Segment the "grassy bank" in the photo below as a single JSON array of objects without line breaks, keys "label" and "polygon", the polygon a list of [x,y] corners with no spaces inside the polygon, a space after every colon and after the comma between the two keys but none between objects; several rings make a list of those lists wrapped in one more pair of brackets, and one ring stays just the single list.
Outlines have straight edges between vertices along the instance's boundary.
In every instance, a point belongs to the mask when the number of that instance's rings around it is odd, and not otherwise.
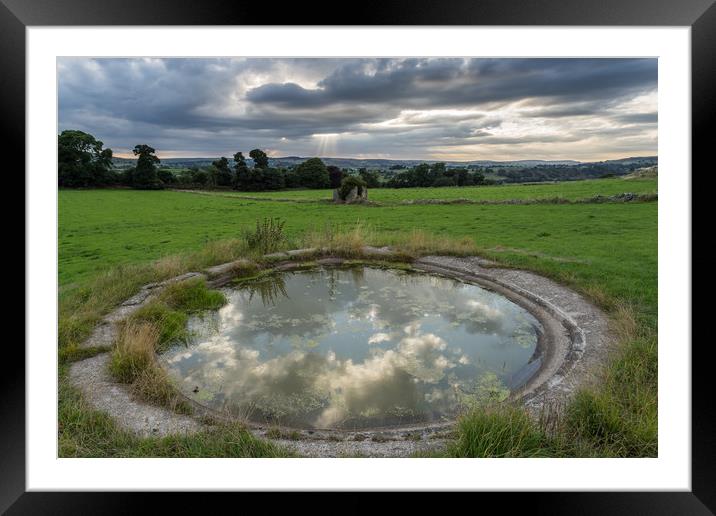
[{"label": "grassy bank", "polygon": [[222,427],[205,434],[178,439],[139,439],[118,431],[106,417],[87,408],[75,391],[67,384],[65,373],[69,362],[93,352],[76,348],[103,314],[146,283],[252,254],[239,235],[261,217],[272,216],[287,220],[285,248],[327,243],[339,250],[355,250],[363,244],[392,244],[412,255],[446,252],[459,254],[478,253],[512,266],[531,269],[570,285],[590,296],[613,316],[620,341],[610,364],[594,387],[581,391],[569,406],[536,422],[521,417],[522,411],[506,407],[467,415],[458,425],[458,437],[445,453],[454,456],[652,456],[656,454],[656,302],[657,298],[656,203],[585,205],[468,206],[464,205],[368,207],[245,201],[170,192],[93,191],[60,191],[60,448],[62,456],[233,456],[278,455],[287,453],[253,438],[239,427]]}]

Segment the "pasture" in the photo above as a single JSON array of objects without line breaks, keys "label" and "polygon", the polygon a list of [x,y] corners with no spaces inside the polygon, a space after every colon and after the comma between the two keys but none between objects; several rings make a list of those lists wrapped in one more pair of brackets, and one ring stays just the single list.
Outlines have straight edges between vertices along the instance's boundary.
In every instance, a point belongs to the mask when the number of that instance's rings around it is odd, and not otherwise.
[{"label": "pasture", "polygon": [[[372,189],[369,197],[383,205],[335,205],[320,201],[328,196],[327,191],[295,191],[254,194],[227,192],[203,195],[174,191],[93,190],[60,190],[59,195],[59,277],[61,306],[60,323],[80,317],[86,293],[97,289],[99,275],[122,266],[144,266],[166,256],[197,254],[211,242],[242,238],[243,233],[265,217],[278,217],[286,222],[287,248],[303,246],[306,233],[325,231],[329,227],[338,232],[360,227],[367,244],[378,245],[400,243],[416,231],[449,239],[468,239],[477,253],[506,265],[533,270],[554,278],[587,294],[616,319],[622,349],[605,375],[602,387],[579,397],[566,416],[565,441],[540,445],[542,452],[554,455],[654,455],[656,444],[657,202],[558,204],[402,204],[402,200],[467,198],[475,200],[535,199],[561,197],[573,200],[624,193],[656,193],[656,180],[606,179],[571,183],[463,188],[437,188],[390,190]],[[96,439],[95,430],[82,421],[93,419],[72,391],[61,395],[61,419],[73,418],[73,431],[64,433],[63,455],[107,455],[137,453],[136,446],[167,446],[132,441],[132,451],[117,452],[117,442],[100,442],[84,450],[83,439]],[[81,320],[79,334],[86,335],[91,319]],[[578,435],[579,449],[561,447]],[[189,456],[212,455],[199,445]],[[153,448],[144,455],[164,453]],[[246,199],[241,196],[265,197],[261,200]],[[456,448],[451,453],[459,456],[463,452]],[[303,202],[276,201],[288,198]],[[198,441],[188,441],[187,446],[194,446]],[[222,449],[218,454],[232,454]]]}]

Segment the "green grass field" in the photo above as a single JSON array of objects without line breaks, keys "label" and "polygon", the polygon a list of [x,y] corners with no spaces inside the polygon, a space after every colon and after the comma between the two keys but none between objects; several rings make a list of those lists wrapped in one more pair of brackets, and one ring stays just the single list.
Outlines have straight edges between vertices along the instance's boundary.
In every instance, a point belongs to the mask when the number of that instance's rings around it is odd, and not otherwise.
[{"label": "green grass field", "polygon": [[[560,197],[570,200],[584,199],[597,195],[608,196],[626,192],[641,194],[655,193],[657,189],[657,180],[653,178],[645,179],[634,179],[613,178],[607,179],[521,185],[503,185],[472,187],[447,187],[394,189],[390,188],[370,189],[369,200],[385,204],[395,204],[408,200],[439,199],[443,200],[466,199],[474,201],[501,201],[515,199],[545,199]],[[298,201],[332,200],[332,190],[326,190],[289,190],[274,192],[242,192],[222,191],[221,195],[233,195],[239,197],[251,197],[271,199],[286,199]]]},{"label": "green grass field", "polygon": [[[397,243],[414,229],[442,237],[472,240],[477,252],[505,264],[534,270],[576,287],[606,308],[618,324],[622,347],[605,374],[602,387],[579,396],[564,417],[568,428],[558,445],[540,435],[530,444],[546,455],[587,456],[655,455],[656,443],[657,202],[586,204],[478,205],[399,205],[401,199],[468,197],[483,200],[546,198],[560,196],[575,199],[626,192],[656,193],[656,180],[607,179],[572,183],[471,188],[371,190],[371,198],[391,204],[383,206],[337,205],[318,202],[276,202],[269,198],[321,199],[325,191],[264,193],[268,200],[248,200],[222,195],[200,195],[184,192],[115,190],[59,191],[59,237],[60,325],[69,327],[67,335],[87,335],[87,326],[97,315],[85,316],[82,311],[95,310],[91,295],[98,295],[108,280],[98,281],[99,275],[120,266],[142,266],[164,256],[197,253],[216,240],[238,239],[262,217],[279,217],[286,221],[287,247],[301,246],[304,233],[331,225],[348,230],[360,222],[368,231],[371,245]],[[62,434],[64,455],[116,455],[120,437],[124,446],[148,446],[123,434],[118,437],[101,421],[108,440],[83,450],[81,444],[98,439],[94,425],[99,416],[85,408],[73,391],[60,398],[61,414],[70,414],[74,425]],[[449,453],[457,456],[481,454],[470,434],[507,424],[501,414],[484,421],[479,415],[463,422],[461,437]],[[197,449],[187,455],[204,456],[223,452],[190,440],[185,445]],[[131,277],[117,292],[129,291],[148,277],[144,272]],[[507,454],[526,455],[526,450],[510,449]],[[577,445],[563,451],[564,444],[574,441]],[[512,424],[529,424],[510,416]],[[165,454],[164,449],[146,454]]]}]

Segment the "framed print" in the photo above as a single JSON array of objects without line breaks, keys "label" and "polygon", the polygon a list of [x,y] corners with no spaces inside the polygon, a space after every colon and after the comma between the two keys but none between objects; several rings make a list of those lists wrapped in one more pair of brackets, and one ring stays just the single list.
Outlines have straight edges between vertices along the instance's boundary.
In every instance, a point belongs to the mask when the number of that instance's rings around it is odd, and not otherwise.
[{"label": "framed print", "polygon": [[312,20],[293,6],[267,15],[262,6],[211,2],[202,4],[159,2],[137,8],[122,2],[2,2],[3,109],[9,149],[25,148],[26,234],[26,348],[5,377],[2,506],[12,512],[107,510],[142,502],[121,494],[94,496],[64,491],[529,491],[540,512],[709,514],[713,511],[714,455],[704,345],[692,344],[691,269],[691,170],[706,156],[705,127],[712,113],[715,9],[710,1],[647,5],[637,2],[510,2],[388,3],[354,10],[351,18]]}]

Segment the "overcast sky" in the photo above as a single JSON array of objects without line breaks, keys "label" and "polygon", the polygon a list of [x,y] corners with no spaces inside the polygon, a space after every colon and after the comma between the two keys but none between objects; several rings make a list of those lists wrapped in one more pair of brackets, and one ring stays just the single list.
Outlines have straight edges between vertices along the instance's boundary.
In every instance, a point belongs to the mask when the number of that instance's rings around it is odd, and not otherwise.
[{"label": "overcast sky", "polygon": [[574,159],[585,161],[657,154],[657,59],[464,59],[442,58],[375,59],[133,58],[62,58],[58,60],[59,98],[59,130],[78,129],[91,133],[119,156],[129,156],[135,144],[147,144],[157,149],[159,157],[230,157],[236,152],[262,147],[270,156],[307,156],[444,160]]}]

